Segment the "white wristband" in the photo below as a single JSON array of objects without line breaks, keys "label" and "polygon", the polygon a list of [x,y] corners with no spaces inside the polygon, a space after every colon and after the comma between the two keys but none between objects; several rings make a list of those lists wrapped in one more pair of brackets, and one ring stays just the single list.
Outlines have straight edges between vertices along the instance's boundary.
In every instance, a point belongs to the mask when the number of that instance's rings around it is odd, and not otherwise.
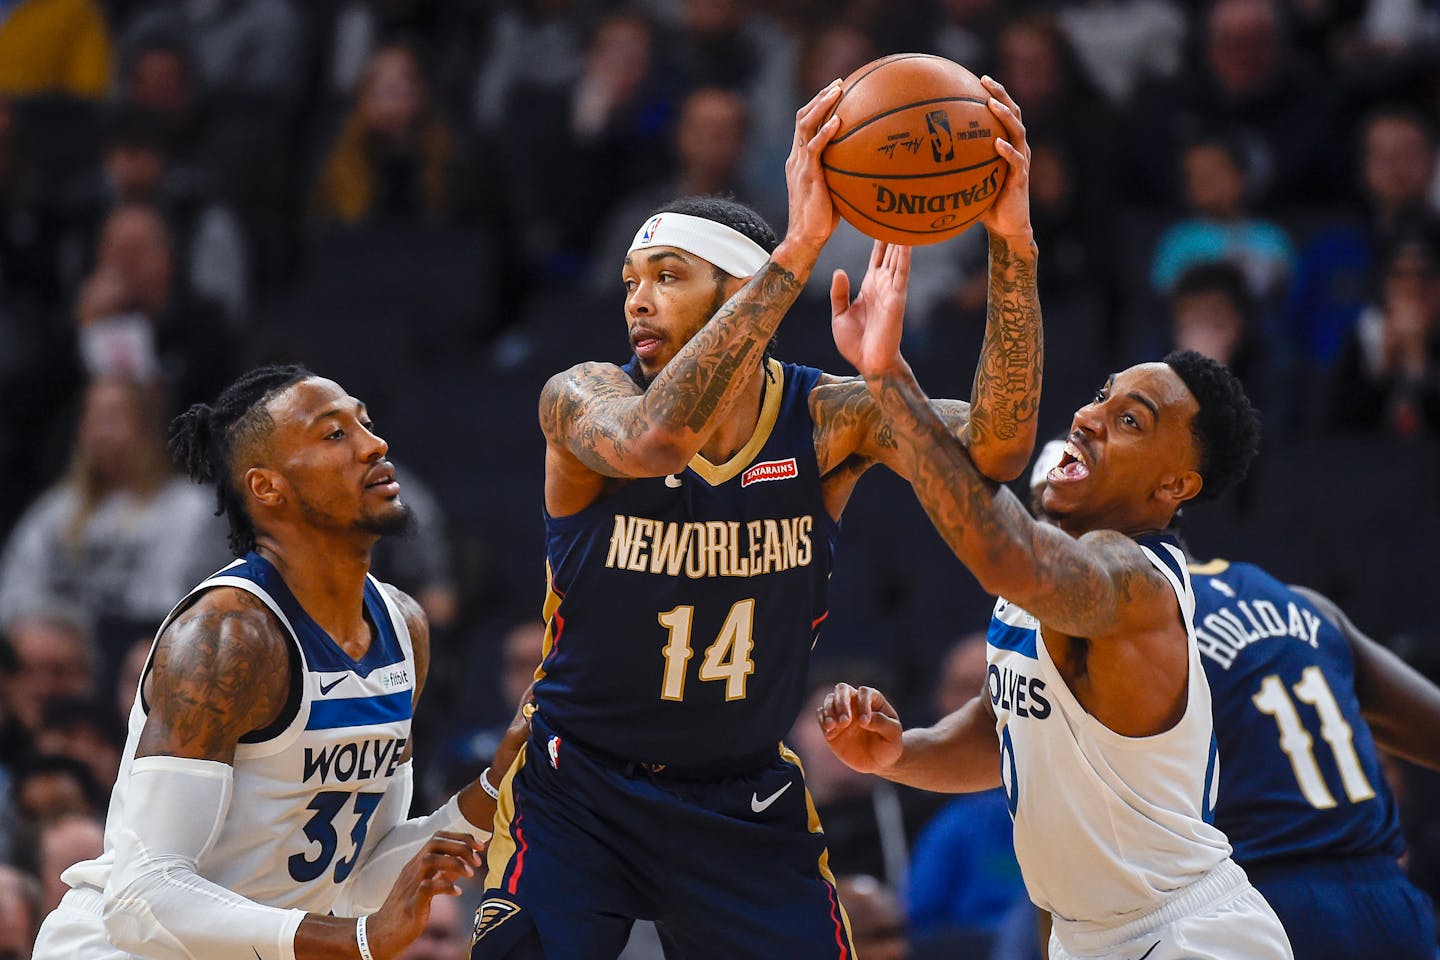
[{"label": "white wristband", "polygon": [[367,916],[363,915],[357,918],[356,925],[357,944],[360,956],[364,960],[374,960],[374,959],[369,947],[367,932]]},{"label": "white wristband", "polygon": [[488,766],[480,775],[478,779],[481,787],[487,795],[498,802],[500,798],[499,789],[491,785],[488,776],[492,768]]}]

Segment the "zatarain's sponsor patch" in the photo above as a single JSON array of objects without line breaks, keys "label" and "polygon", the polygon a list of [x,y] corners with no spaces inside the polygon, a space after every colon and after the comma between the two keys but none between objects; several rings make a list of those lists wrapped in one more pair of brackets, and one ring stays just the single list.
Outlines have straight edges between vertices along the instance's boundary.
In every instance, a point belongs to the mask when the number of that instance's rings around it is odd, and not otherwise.
[{"label": "zatarain's sponsor patch", "polygon": [[769,461],[757,464],[745,471],[740,479],[742,488],[756,483],[789,479],[798,477],[798,466],[795,458],[791,457],[784,460]]}]

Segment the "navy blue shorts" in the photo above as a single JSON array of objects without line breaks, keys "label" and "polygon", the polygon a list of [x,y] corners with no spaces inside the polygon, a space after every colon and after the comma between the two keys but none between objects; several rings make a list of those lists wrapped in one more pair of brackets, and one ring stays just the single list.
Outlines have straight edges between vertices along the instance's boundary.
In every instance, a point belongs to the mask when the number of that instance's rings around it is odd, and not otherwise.
[{"label": "navy blue shorts", "polygon": [[693,780],[604,757],[557,736],[538,713],[532,717],[531,738],[503,782],[495,833],[488,852],[487,890],[477,915],[471,960],[613,960],[623,949],[635,918],[655,921],[677,954],[686,958],[784,957],[788,960],[853,960],[847,920],[836,895],[823,836],[796,757],[783,747],[758,769],[732,776]]},{"label": "navy blue shorts", "polygon": [[1395,861],[1387,856],[1319,861],[1284,861],[1246,866],[1248,875],[1278,915],[1290,939],[1296,960],[1352,960],[1373,957],[1388,960],[1433,960],[1437,957],[1435,916],[1429,898],[1409,881]]}]

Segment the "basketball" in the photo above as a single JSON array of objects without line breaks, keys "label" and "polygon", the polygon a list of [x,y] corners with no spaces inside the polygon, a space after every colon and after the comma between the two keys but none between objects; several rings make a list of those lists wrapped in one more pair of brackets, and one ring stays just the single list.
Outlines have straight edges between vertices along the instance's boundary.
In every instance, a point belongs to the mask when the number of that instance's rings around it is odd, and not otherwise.
[{"label": "basketball", "polygon": [[963,66],[938,56],[909,53],[883,57],[860,68],[842,82],[843,93],[835,108],[841,125],[821,157],[827,185],[841,215],[860,231],[879,240],[906,245],[932,244],[954,237],[972,225],[996,199],[1009,168],[993,142],[1006,131],[987,106],[990,96],[977,77]]}]

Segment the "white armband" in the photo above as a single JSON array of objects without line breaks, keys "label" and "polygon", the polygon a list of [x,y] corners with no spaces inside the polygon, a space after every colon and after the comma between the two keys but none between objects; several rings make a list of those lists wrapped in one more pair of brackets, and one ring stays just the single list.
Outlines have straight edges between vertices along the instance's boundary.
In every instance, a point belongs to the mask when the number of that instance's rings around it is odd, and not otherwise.
[{"label": "white armband", "polygon": [[124,821],[117,828],[114,866],[105,889],[104,926],[111,944],[128,953],[158,960],[294,960],[294,937],[306,912],[261,905],[206,879],[197,873],[199,860],[211,849],[223,828],[233,788],[233,767],[213,761],[158,756],[135,759],[127,786]]},{"label": "white armband", "polygon": [[405,820],[413,793],[413,764],[409,760],[400,766],[372,820],[372,830],[392,824],[368,851],[348,882],[341,900],[334,908],[336,916],[356,916],[376,912],[384,902],[402,868],[436,832],[443,831],[470,835],[482,843],[490,838],[491,832],[470,823],[461,813],[456,796],[427,817]]}]

